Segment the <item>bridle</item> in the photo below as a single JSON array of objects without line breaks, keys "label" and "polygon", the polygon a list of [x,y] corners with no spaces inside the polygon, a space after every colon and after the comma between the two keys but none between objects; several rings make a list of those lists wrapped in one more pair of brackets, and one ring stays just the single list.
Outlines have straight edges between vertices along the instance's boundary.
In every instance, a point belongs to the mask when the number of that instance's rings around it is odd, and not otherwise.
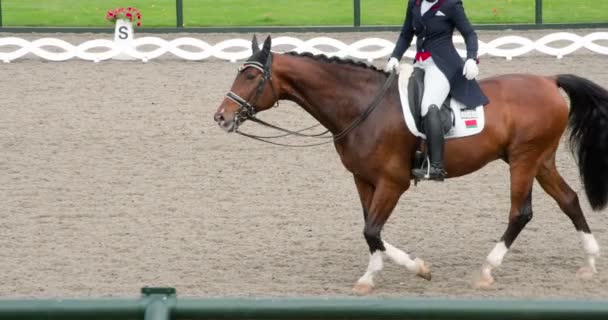
[{"label": "bridle", "polygon": [[276,102],[275,107],[279,107],[279,102],[274,85],[272,83],[272,75],[271,71],[272,61],[272,54],[269,54],[266,64],[255,61],[247,61],[240,67],[238,72],[241,73],[246,69],[251,67],[257,69],[262,72],[262,78],[258,84],[252,103],[246,100],[237,94],[231,91],[226,94],[227,98],[236,103],[239,107],[235,116],[235,128],[237,129],[246,119],[257,119],[255,116],[257,112],[254,105],[262,94],[266,84],[269,81],[273,96]]},{"label": "bridle", "polygon": [[[246,61],[239,69],[239,73],[250,67],[256,68],[263,73],[251,103],[232,91],[227,93],[226,97],[237,104],[238,108],[235,115],[235,132],[241,135],[260,141],[276,145],[288,147],[304,147],[317,146],[338,141],[347,136],[349,132],[363,122],[380,103],[386,92],[390,87],[396,76],[396,72],[392,70],[379,92],[366,110],[345,129],[335,135],[327,135],[329,129],[321,133],[311,134],[304,134],[303,132],[314,128],[320,126],[320,124],[298,130],[290,130],[282,128],[264,121],[256,117],[257,111],[254,105],[262,94],[266,83],[270,83],[270,85],[275,103],[274,107],[279,107],[279,100],[274,86],[272,82],[272,75],[271,71],[272,61],[272,54],[270,52],[265,64],[255,61]],[[283,134],[272,136],[260,136],[247,133],[240,131],[239,127],[246,119],[257,123],[263,126],[283,132]],[[316,143],[299,145],[285,144],[267,140],[268,139],[282,138],[290,135],[313,138],[326,139],[332,139],[327,141]]]},{"label": "bridle", "polygon": [[[266,83],[270,83],[270,87],[272,91],[273,97],[276,102],[273,107],[279,107],[279,101],[275,87],[272,82],[272,74],[271,70],[272,64],[272,53],[270,52],[265,65],[257,61],[246,61],[239,69],[239,73],[250,67],[257,69],[262,72],[262,78],[258,85],[251,103],[232,91],[227,93],[226,97],[237,104],[238,108],[235,114],[235,132],[241,135],[251,138],[269,143],[281,145],[282,144],[264,140],[269,139],[281,138],[292,135],[303,137],[326,138],[332,138],[324,135],[330,131],[328,130],[321,133],[313,134],[304,134],[303,132],[319,126],[320,124],[294,131],[282,128],[264,121],[256,117],[257,111],[254,105],[262,94],[264,90]],[[259,136],[243,132],[239,130],[240,125],[246,120],[258,123],[263,126],[283,132],[283,134],[271,136]]]}]

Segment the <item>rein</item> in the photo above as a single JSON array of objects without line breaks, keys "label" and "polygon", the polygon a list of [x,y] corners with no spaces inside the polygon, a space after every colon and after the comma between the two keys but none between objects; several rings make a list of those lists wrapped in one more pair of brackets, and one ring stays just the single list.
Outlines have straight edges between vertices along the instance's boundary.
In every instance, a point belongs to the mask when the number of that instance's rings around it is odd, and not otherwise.
[{"label": "rein", "polygon": [[266,127],[274,129],[278,131],[284,132],[284,134],[277,135],[273,136],[257,136],[255,137],[269,139],[276,138],[280,138],[292,135],[301,137],[324,138],[332,138],[329,136],[325,136],[330,130],[324,130],[326,131],[316,134],[302,134],[301,132],[308,131],[321,125],[317,124],[309,127],[294,131],[292,130],[282,128],[262,120],[254,116],[248,119],[253,122],[254,122]]},{"label": "rein", "polygon": [[[279,146],[290,147],[309,147],[322,145],[330,143],[334,143],[346,137],[350,132],[367,119],[367,118],[377,107],[396,77],[396,73],[393,69],[374,99],[362,114],[356,119],[346,128],[336,135],[328,136],[329,130],[315,134],[303,134],[302,132],[312,129],[320,125],[320,124],[294,131],[282,128],[264,121],[256,117],[256,111],[253,105],[257,100],[261,94],[267,81],[269,82],[276,102],[276,107],[278,107],[278,99],[272,80],[271,71],[272,55],[271,53],[265,65],[255,61],[247,62],[242,66],[239,72],[249,67],[253,67],[261,71],[263,75],[254,97],[254,101],[251,103],[232,92],[227,93],[227,97],[239,105],[239,109],[236,116],[236,127],[235,132],[246,137],[263,142]],[[270,136],[261,136],[247,133],[239,130],[240,124],[246,119],[264,126],[285,133],[280,135]],[[297,145],[280,143],[268,140],[285,137],[290,135],[322,139],[332,139],[323,142],[308,144]]]}]

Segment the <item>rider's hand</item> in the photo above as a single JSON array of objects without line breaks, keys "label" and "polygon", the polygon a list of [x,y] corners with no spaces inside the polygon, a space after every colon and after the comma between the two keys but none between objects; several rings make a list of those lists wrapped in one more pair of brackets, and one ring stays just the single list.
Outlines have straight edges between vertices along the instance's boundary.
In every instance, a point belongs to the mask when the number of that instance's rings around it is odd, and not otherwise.
[{"label": "rider's hand", "polygon": [[384,69],[386,72],[390,72],[393,70],[395,70],[397,74],[398,74],[400,70],[399,69],[400,64],[398,59],[394,57],[393,57],[391,58],[390,58],[386,65]]},{"label": "rider's hand", "polygon": [[465,63],[463,70],[463,75],[467,78],[465,79],[471,80],[476,79],[479,74],[479,70],[477,64],[477,62],[473,59],[468,59]]}]

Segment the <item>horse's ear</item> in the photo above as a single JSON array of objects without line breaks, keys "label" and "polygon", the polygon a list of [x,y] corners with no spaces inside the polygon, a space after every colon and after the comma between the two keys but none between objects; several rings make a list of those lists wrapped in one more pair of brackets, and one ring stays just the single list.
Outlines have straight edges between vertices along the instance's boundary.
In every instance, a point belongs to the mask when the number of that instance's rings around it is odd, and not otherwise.
[{"label": "horse's ear", "polygon": [[269,35],[266,39],[264,43],[262,51],[266,52],[270,52],[271,46],[271,36]]},{"label": "horse's ear", "polygon": [[252,41],[252,51],[254,55],[260,51],[259,46],[256,35],[254,35]]}]

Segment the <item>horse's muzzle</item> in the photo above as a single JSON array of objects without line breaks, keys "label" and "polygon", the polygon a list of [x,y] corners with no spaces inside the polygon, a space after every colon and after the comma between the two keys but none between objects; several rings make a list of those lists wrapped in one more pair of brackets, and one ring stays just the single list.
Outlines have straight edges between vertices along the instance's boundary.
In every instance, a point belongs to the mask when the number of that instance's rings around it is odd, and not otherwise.
[{"label": "horse's muzzle", "polygon": [[221,128],[227,132],[233,132],[236,128],[234,117],[231,118],[233,119],[229,119],[223,115],[225,114],[221,112],[216,112],[214,116],[215,121]]}]

